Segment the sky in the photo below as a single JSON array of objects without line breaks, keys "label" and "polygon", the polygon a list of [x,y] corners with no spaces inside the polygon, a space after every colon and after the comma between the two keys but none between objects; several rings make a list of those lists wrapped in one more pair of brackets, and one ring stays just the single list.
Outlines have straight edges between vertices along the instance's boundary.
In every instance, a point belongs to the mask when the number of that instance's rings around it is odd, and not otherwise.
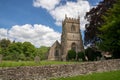
[{"label": "sky", "polygon": [[51,46],[56,40],[60,41],[61,38],[62,26],[61,24],[65,17],[65,13],[68,17],[77,18],[80,16],[80,24],[82,35],[83,37],[84,35],[83,33],[85,29],[85,24],[88,23],[84,18],[85,14],[93,7],[97,5],[101,0],[0,0],[0,39],[6,38],[12,41],[20,42],[24,42],[26,41],[30,42],[37,47],[44,46]]}]

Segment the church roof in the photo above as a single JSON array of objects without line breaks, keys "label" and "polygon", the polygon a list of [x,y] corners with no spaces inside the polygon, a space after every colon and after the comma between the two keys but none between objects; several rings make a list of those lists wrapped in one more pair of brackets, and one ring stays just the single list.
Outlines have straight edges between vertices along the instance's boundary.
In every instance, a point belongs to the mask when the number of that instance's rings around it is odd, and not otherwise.
[{"label": "church roof", "polygon": [[51,47],[56,46],[54,45],[58,46],[62,46],[61,45],[57,39]]}]

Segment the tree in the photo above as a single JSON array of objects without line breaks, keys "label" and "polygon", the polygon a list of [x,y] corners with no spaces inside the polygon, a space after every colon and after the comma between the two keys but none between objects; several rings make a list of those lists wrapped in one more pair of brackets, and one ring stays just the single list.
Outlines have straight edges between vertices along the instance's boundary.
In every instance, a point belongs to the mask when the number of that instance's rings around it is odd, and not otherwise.
[{"label": "tree", "polygon": [[2,54],[2,48],[0,46],[0,54]]},{"label": "tree", "polygon": [[8,48],[10,49],[8,49],[10,53],[16,52],[21,53],[23,53],[22,49],[23,49],[22,43],[21,42],[17,42],[15,43],[11,43],[9,47]]},{"label": "tree", "polygon": [[33,60],[35,56],[34,55],[35,49],[34,45],[33,45],[29,42],[24,42],[23,45],[23,52],[25,56],[26,58],[27,56],[27,60]]},{"label": "tree", "polygon": [[15,43],[11,43],[8,48],[8,54],[7,54],[5,59],[8,59],[9,57],[9,60],[19,60],[19,55],[23,53],[22,48],[23,50],[22,45],[22,43],[21,42],[17,42]]},{"label": "tree", "polygon": [[93,44],[96,42],[101,40],[99,36],[97,35],[100,34],[101,34],[101,32],[98,28],[102,26],[104,23],[105,22],[103,18],[101,17],[104,15],[106,15],[107,10],[108,10],[113,7],[113,4],[118,0],[104,0],[100,2],[97,6],[93,8],[88,12],[87,12],[85,17],[89,23],[87,25],[86,23],[85,29],[86,29],[84,33],[85,33],[85,35],[84,39],[85,45],[92,43]]},{"label": "tree", "polygon": [[46,58],[49,47],[42,46],[39,48],[37,48],[29,42],[22,42],[24,43],[20,42],[14,42],[16,41],[11,42],[10,40],[9,40],[4,39],[0,40],[0,54],[3,55],[3,59],[6,60],[17,60],[15,61],[22,60],[34,60],[35,55],[36,56],[39,56],[41,60],[45,60]]},{"label": "tree", "polygon": [[34,52],[35,56],[39,56],[41,60],[45,60],[46,59],[47,53],[49,49],[49,47],[43,46],[39,47],[41,48],[36,48],[35,53]]},{"label": "tree", "polygon": [[6,48],[8,47],[11,42],[11,41],[7,39],[3,39],[1,40],[0,41],[0,47],[5,49]]},{"label": "tree", "polygon": [[4,39],[0,40],[0,46],[1,50],[0,53],[4,56],[6,56],[8,52],[8,48],[11,43],[11,41],[7,39]]},{"label": "tree", "polygon": [[68,53],[67,57],[69,61],[70,60],[75,60],[76,56],[76,52],[73,50],[69,50]]},{"label": "tree", "polygon": [[120,0],[116,0],[118,1],[114,4],[113,8],[112,8],[109,10],[107,12],[105,16],[103,16],[103,18],[105,22],[101,28],[99,30],[103,33],[98,36],[100,37],[102,41],[100,42],[99,47],[103,50],[105,50],[113,53],[113,57],[116,58],[120,58],[120,48],[119,50],[120,46]]}]

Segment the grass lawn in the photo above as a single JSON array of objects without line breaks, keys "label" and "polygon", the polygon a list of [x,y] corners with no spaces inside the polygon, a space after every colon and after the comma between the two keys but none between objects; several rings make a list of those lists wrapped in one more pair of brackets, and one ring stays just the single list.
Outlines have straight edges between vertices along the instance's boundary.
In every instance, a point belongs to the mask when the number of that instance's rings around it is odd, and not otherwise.
[{"label": "grass lawn", "polygon": [[82,75],[73,77],[62,78],[52,79],[50,80],[120,80],[120,70],[118,71],[113,71],[100,73],[95,73],[86,75]]},{"label": "grass lawn", "polygon": [[35,61],[18,61],[20,62],[14,61],[3,61],[0,63],[0,67],[11,67],[24,66],[35,66],[48,65],[52,65],[65,64],[73,64],[78,62],[69,62],[55,61],[41,61],[38,63],[33,62]]}]

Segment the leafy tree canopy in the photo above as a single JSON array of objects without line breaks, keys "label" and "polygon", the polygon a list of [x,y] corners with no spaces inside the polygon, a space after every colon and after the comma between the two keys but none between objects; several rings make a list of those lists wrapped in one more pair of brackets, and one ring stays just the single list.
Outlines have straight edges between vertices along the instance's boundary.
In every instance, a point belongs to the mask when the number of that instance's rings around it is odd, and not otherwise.
[{"label": "leafy tree canopy", "polygon": [[36,56],[38,56],[43,60],[47,59],[46,58],[46,54],[47,56],[46,52],[47,53],[49,48],[44,46],[42,46],[39,48],[37,48],[29,42],[22,42],[24,43],[20,42],[14,42],[16,41],[11,42],[11,41],[7,39],[3,39],[1,40],[0,41],[0,54],[4,55],[3,56],[3,59],[6,60],[17,60],[15,61],[22,60],[34,60],[35,55]]},{"label": "leafy tree canopy", "polygon": [[85,17],[89,23],[87,25],[86,23],[85,29],[86,27],[85,33],[84,31],[85,35],[84,39],[85,45],[86,45],[90,43],[95,43],[95,42],[100,40],[100,37],[96,35],[101,34],[101,32],[98,28],[102,26],[104,23],[105,22],[103,18],[101,17],[104,15],[106,15],[107,10],[108,10],[113,7],[113,4],[118,0],[104,0],[100,2],[97,6],[93,8],[88,12],[87,12]]},{"label": "leafy tree canopy", "polygon": [[42,47],[36,49],[35,54],[35,56],[39,56],[41,60],[45,60],[47,57],[47,53],[49,49],[49,47],[44,46],[40,46]]},{"label": "leafy tree canopy", "polygon": [[113,8],[109,9],[106,14],[107,15],[103,16],[103,18],[105,22],[101,28],[98,29],[103,33],[98,36],[102,39],[100,40],[102,40],[99,46],[102,50],[104,50],[109,51],[113,53],[113,57],[116,58],[120,58],[120,48],[119,50],[120,46],[120,0],[116,0],[118,1],[114,4]]}]

